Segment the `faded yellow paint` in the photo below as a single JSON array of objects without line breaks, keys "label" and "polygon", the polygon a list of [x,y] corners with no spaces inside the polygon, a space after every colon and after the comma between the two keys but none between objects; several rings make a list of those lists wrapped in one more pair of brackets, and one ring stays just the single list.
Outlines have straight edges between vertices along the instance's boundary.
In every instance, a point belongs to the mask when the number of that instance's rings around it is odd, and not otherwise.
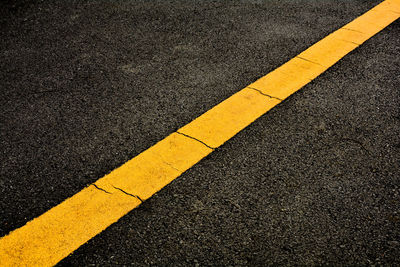
[{"label": "faded yellow paint", "polygon": [[388,25],[400,16],[400,0],[386,0],[366,13],[320,41],[293,59],[222,102],[179,130],[180,134],[174,133],[164,139],[96,182],[27,224],[0,239],[0,266],[50,266],[55,264],[130,211],[170,182],[210,153],[213,150],[200,142],[212,147],[218,147],[284,99],[305,85],[362,43]]},{"label": "faded yellow paint", "polygon": [[259,117],[278,104],[280,100],[274,99],[264,96],[258,92],[249,88],[245,88],[230,97],[180,129],[177,131],[185,134],[200,140],[212,147],[218,147],[228,140]]}]

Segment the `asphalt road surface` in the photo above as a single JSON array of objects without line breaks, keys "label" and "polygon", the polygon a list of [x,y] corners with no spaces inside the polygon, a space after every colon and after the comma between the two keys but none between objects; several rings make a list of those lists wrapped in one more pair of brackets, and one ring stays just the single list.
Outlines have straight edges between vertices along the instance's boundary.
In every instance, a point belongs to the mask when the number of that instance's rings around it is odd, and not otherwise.
[{"label": "asphalt road surface", "polygon": [[[330,33],[370,9],[381,1],[298,1],[258,1],[20,1],[4,3],[0,6],[0,153],[0,236],[4,236],[68,198],[252,82],[281,65]],[[59,265],[204,265],[387,264],[400,265],[400,21],[398,20],[345,57],[341,61],[248,127],[148,200],[62,261]]]}]

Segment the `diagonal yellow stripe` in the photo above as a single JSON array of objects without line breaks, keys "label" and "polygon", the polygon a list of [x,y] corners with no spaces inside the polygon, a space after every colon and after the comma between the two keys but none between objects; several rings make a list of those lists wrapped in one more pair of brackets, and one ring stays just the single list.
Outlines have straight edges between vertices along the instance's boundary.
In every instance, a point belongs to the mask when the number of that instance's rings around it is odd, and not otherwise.
[{"label": "diagonal yellow stripe", "polygon": [[400,0],[386,0],[369,11],[315,44],[283,65],[222,102],[176,132],[167,137],[112,172],[19,229],[0,239],[0,266],[24,265],[29,266],[51,266],[58,262],[133,209],[184,172],[251,123],[290,95],[297,91],[358,46],[400,17]]}]

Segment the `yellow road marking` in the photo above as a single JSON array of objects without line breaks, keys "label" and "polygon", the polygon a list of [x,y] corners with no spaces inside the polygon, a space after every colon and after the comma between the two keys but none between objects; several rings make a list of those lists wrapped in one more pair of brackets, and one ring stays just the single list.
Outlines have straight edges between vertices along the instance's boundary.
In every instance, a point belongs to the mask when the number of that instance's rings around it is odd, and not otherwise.
[{"label": "yellow road marking", "polygon": [[386,0],[377,6],[312,46],[301,54],[219,104],[180,129],[94,183],[37,218],[0,239],[0,266],[24,265],[29,266],[51,266],[58,262],[133,209],[184,172],[252,122],[326,70],[344,56],[395,20],[400,17],[400,0]]},{"label": "yellow road marking", "polygon": [[370,38],[368,34],[363,33],[356,30],[350,29],[342,28],[333,33],[335,37],[337,39],[353,43],[359,45],[360,45]]},{"label": "yellow road marking", "polygon": [[374,8],[378,9],[376,10],[387,11],[396,13],[400,13],[400,1],[396,0],[392,0],[394,1],[385,1],[380,4]]},{"label": "yellow road marking", "polygon": [[[344,28],[358,31],[364,33],[368,35],[373,35],[377,33],[382,30],[385,26],[391,23],[399,17],[399,14],[394,12],[387,12],[387,6],[383,5],[379,5],[364,15],[357,18],[343,27]],[[395,3],[395,1],[391,1],[389,2]]]},{"label": "yellow road marking", "polygon": [[344,41],[340,39],[336,38],[336,34],[334,33],[329,35],[303,52],[299,54],[298,58],[299,57],[315,62],[327,68],[334,64],[347,54],[356,48],[358,45],[352,42]]},{"label": "yellow road marking", "polygon": [[104,177],[95,182],[96,185],[104,190],[111,191],[116,188],[120,188],[127,192],[138,196],[144,200],[152,196],[152,195],[199,161],[214,150],[193,139],[177,133],[173,133],[145,151]]},{"label": "yellow road marking", "polygon": [[[310,77],[317,74],[324,72],[320,70],[321,66],[315,63],[310,62],[300,58],[296,58],[291,60],[277,69],[271,72],[265,76],[261,78],[248,86],[255,89],[260,91],[264,94],[281,99],[285,99],[286,98],[293,93],[298,90],[311,81]],[[302,69],[302,75],[293,75],[293,71],[289,70],[295,68]]]},{"label": "yellow road marking", "polygon": [[227,99],[218,105],[208,111],[190,123],[178,130],[178,132],[191,136],[207,144],[212,147],[218,147],[228,140],[259,117],[265,113],[281,101],[276,99],[267,97],[257,92],[257,91],[245,88]]}]

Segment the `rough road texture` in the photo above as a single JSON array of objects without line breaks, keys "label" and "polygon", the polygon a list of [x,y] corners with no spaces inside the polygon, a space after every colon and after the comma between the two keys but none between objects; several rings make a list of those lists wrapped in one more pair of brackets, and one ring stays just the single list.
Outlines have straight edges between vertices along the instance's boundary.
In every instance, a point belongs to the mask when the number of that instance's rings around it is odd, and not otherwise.
[{"label": "rough road texture", "polygon": [[[0,145],[0,234],[4,235],[61,202],[261,76],[274,69],[328,34],[374,6],[379,1],[298,1],[202,2],[192,1],[38,2],[22,1],[1,6],[0,83]],[[400,22],[395,22],[293,96],[264,116],[149,200],[64,260],[60,265],[171,264],[231,265],[280,264],[339,264],[400,263],[400,194],[399,168],[400,130],[400,76]]]}]

